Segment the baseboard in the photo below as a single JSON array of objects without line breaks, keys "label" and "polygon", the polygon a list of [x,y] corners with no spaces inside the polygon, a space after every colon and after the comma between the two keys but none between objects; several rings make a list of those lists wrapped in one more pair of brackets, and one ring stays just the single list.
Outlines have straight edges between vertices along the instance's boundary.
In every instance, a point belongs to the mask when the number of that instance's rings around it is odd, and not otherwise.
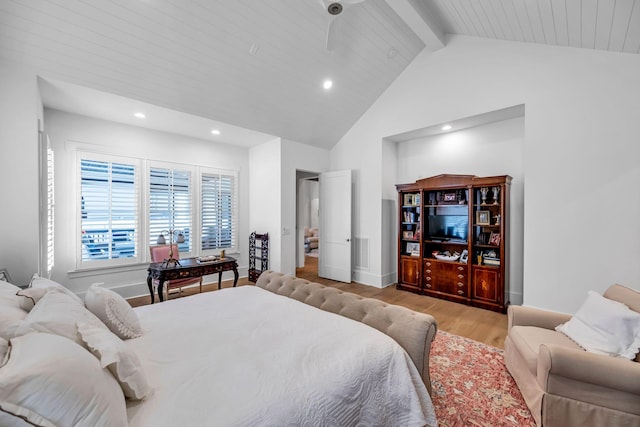
[{"label": "baseboard", "polygon": [[358,283],[367,285],[378,288],[383,288],[391,285],[395,283],[396,279],[396,273],[391,273],[384,275],[377,275],[369,273],[364,271],[358,270],[354,270],[352,280]]},{"label": "baseboard", "polygon": [[509,295],[510,300],[510,304],[515,305],[522,305],[523,303],[523,294],[520,292],[510,292]]}]

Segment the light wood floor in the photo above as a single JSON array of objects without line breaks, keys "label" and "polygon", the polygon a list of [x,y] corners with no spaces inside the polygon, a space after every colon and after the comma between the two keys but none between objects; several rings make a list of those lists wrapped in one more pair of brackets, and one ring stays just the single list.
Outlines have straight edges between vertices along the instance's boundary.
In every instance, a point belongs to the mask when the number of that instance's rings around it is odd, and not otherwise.
[{"label": "light wood floor", "polygon": [[[346,291],[358,294],[364,297],[375,298],[391,304],[401,305],[416,311],[426,313],[434,316],[438,323],[439,330],[470,338],[502,349],[507,331],[507,317],[503,314],[451,302],[430,297],[397,290],[394,285],[381,289],[356,283],[345,283],[319,278],[317,274],[317,258],[305,257],[305,267],[297,270],[296,275],[302,278]],[[129,299],[130,304],[134,307],[150,303],[150,296]],[[217,290],[217,283],[203,285],[203,292]],[[198,292],[198,287],[183,290],[181,295],[189,295]],[[253,285],[246,277],[238,280],[238,286]],[[232,281],[226,281],[221,284],[223,288],[232,286]],[[169,297],[174,299],[178,295]]]}]

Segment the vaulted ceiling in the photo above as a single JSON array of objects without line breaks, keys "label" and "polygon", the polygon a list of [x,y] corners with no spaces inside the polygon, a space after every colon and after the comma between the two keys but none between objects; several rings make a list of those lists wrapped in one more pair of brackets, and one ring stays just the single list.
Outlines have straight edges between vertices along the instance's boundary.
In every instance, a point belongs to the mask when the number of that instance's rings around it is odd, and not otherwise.
[{"label": "vaulted ceiling", "polygon": [[[0,62],[27,66],[47,81],[43,102],[50,107],[152,127],[153,117],[145,124],[135,121],[130,111],[118,111],[119,118],[109,117],[109,108],[126,109],[124,100],[134,100],[136,106],[196,116],[189,124],[192,136],[213,137],[201,128],[221,128],[220,141],[233,143],[263,133],[262,139],[276,136],[326,148],[332,147],[422,50],[446,48],[446,33],[639,54],[640,46],[640,0],[342,0],[344,12],[335,18],[326,11],[329,0],[5,0],[0,2]],[[230,138],[239,127],[255,131]],[[323,80],[331,78],[334,87],[324,91]],[[105,93],[92,102],[92,93]],[[109,99],[119,100],[111,108]]]}]

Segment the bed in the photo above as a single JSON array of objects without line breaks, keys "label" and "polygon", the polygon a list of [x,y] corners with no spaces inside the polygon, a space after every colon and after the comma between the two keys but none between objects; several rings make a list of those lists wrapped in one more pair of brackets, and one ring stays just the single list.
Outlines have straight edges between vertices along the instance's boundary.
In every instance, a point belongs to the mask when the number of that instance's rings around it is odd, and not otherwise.
[{"label": "bed", "polygon": [[[428,389],[428,351],[436,329],[433,317],[290,277],[269,271],[262,274],[256,286],[243,286],[195,295],[133,309],[142,330],[140,336],[123,340],[126,351],[135,355],[141,367],[134,375],[145,374],[150,392],[141,399],[126,399],[125,423],[131,426],[272,426],[299,425],[436,426],[436,420]],[[3,404],[7,399],[0,395],[0,425],[13,408]],[[78,321],[78,333],[83,335],[88,326]],[[4,367],[0,367],[0,386],[6,380],[3,376]]]}]

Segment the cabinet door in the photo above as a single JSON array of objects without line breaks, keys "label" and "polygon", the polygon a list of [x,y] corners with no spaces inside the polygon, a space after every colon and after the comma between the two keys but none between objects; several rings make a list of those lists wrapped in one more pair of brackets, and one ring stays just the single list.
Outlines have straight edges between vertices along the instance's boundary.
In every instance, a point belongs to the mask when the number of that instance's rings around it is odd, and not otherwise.
[{"label": "cabinet door", "polygon": [[414,288],[418,290],[420,289],[419,264],[419,258],[411,257],[402,257],[401,259],[400,284]]},{"label": "cabinet door", "polygon": [[474,268],[473,293],[473,299],[480,300],[500,304],[502,303],[502,292],[500,284],[500,270],[496,268]]}]

